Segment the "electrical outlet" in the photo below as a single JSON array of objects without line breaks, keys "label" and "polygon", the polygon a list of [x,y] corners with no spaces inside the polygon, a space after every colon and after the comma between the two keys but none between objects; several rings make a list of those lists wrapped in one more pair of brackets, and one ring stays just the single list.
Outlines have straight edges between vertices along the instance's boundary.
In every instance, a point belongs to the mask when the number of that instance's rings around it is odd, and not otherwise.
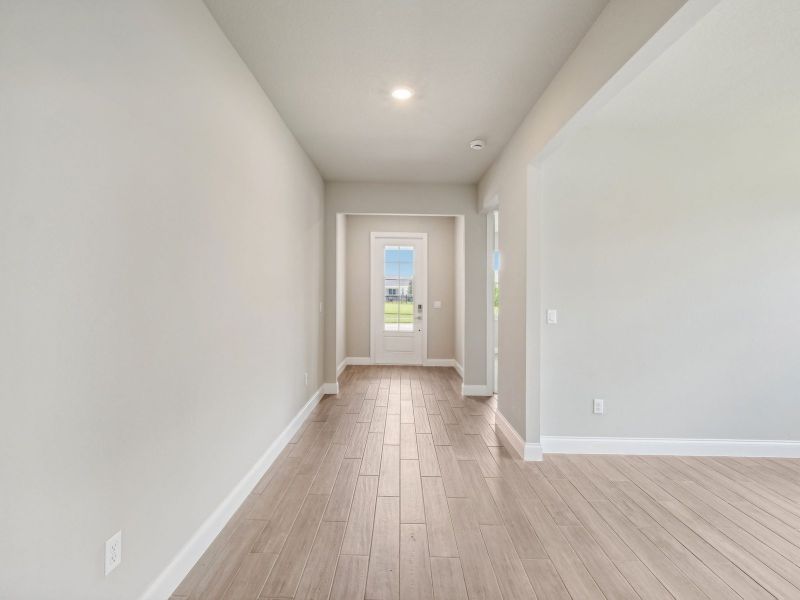
[{"label": "electrical outlet", "polygon": [[604,414],[604,399],[593,399],[593,413],[600,415]]},{"label": "electrical outlet", "polygon": [[121,531],[119,531],[106,541],[105,546],[105,575],[107,575],[117,567],[122,562],[122,542]]},{"label": "electrical outlet", "polygon": [[307,371],[304,375],[304,382],[307,387],[308,384],[308,375]]}]

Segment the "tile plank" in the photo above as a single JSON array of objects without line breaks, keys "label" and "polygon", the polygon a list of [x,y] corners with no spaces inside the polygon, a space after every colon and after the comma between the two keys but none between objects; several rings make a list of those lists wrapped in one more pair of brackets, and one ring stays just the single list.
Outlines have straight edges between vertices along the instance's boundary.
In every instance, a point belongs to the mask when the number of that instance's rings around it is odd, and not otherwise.
[{"label": "tile plank", "polygon": [[294,596],[295,600],[328,600],[337,563],[338,556],[345,529],[345,522],[322,522],[320,526],[304,569],[296,592]]},{"label": "tile plank", "polygon": [[331,494],[330,499],[323,517],[324,521],[347,521],[359,472],[361,460],[357,459],[343,459]]},{"label": "tile plank", "polygon": [[430,554],[437,557],[458,557],[458,551],[453,530],[444,486],[440,477],[422,477],[422,484],[425,515]]},{"label": "tile plank", "polygon": [[339,558],[330,595],[330,600],[351,600],[363,598],[365,593],[369,556],[341,555]]},{"label": "tile plank", "polygon": [[400,530],[400,599],[405,600],[433,600],[433,591],[426,528],[424,524],[415,524],[401,523]]},{"label": "tile plank", "polygon": [[468,598],[463,574],[460,560],[456,558],[431,557],[430,561],[434,593],[434,597],[438,600],[467,600]]},{"label": "tile plank", "polygon": [[365,595],[365,600],[398,600],[400,593],[399,571],[400,549],[400,507],[399,498],[393,497],[378,497],[376,503],[372,546],[368,571]]},{"label": "tile plank", "polygon": [[297,589],[305,564],[310,552],[329,497],[321,495],[308,495],[302,506],[290,535],[273,568],[261,593],[262,596],[287,597],[293,597]]},{"label": "tile plank", "polygon": [[377,494],[378,476],[359,476],[357,481],[351,509],[340,554],[369,555],[371,546]]},{"label": "tile plank", "polygon": [[449,498],[448,503],[453,523],[453,527],[457,543],[467,590],[470,598],[481,598],[487,600],[501,600],[502,596],[479,526],[475,518],[471,500],[464,498]]}]

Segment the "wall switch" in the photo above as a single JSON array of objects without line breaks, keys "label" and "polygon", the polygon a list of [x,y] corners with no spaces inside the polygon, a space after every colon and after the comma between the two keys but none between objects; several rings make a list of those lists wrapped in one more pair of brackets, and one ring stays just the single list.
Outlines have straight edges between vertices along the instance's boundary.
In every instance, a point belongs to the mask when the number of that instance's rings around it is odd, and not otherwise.
[{"label": "wall switch", "polygon": [[593,399],[593,414],[597,414],[600,415],[604,414],[604,399]]},{"label": "wall switch", "polygon": [[308,384],[308,375],[307,371],[304,375],[304,382],[307,387]]},{"label": "wall switch", "polygon": [[119,531],[106,541],[105,546],[105,575],[107,575],[117,567],[121,563],[122,557],[122,544],[121,531]]},{"label": "wall switch", "polygon": [[319,310],[320,314],[323,313],[323,304],[321,301],[319,304]]},{"label": "wall switch", "polygon": [[436,309],[440,309],[442,306],[442,301],[440,300],[434,300],[433,303],[433,308]]},{"label": "wall switch", "polygon": [[558,311],[555,309],[548,309],[546,313],[546,320],[547,324],[558,324]]}]

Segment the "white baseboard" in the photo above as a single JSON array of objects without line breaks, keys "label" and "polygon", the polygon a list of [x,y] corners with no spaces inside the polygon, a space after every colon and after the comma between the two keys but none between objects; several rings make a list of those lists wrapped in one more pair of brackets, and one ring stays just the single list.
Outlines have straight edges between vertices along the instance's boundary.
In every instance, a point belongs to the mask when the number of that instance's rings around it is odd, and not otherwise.
[{"label": "white baseboard", "polygon": [[490,387],[486,385],[472,385],[462,384],[462,395],[467,396],[487,397],[493,395]]},{"label": "white baseboard", "polygon": [[374,363],[371,357],[367,356],[368,357],[348,357],[345,359],[348,365],[370,365]]},{"label": "white baseboard", "polygon": [[589,437],[555,436],[541,436],[542,446],[545,453],[586,454],[674,455],[687,456],[775,457],[780,458],[800,458],[800,441],[727,439],[644,438]]},{"label": "white baseboard", "polygon": [[348,365],[369,365],[373,364],[371,357],[345,357],[337,367],[337,379]]},{"label": "white baseboard", "polygon": [[[445,359],[429,358],[424,361],[423,366],[436,367],[453,367],[463,378],[463,367],[454,359]],[[375,364],[371,357],[346,357],[337,368],[337,376],[343,371],[346,366],[351,365],[370,365]]]},{"label": "white baseboard", "polygon": [[252,467],[201,525],[187,542],[141,596],[140,600],[166,600],[185,577],[260,480],[309,415],[317,405],[324,394],[323,387],[320,387],[295,416],[283,431]]},{"label": "white baseboard", "polygon": [[424,366],[441,367],[450,367],[456,370],[459,376],[463,378],[463,369],[462,364],[458,363],[456,359],[430,359],[430,358],[425,361]]},{"label": "white baseboard", "polygon": [[331,383],[324,383],[320,389],[324,395],[337,395],[339,392],[339,386],[338,381]]},{"label": "white baseboard", "polygon": [[538,443],[525,443],[525,453],[523,457],[525,461],[543,461],[543,449],[542,444]]},{"label": "white baseboard", "polygon": [[[436,367],[453,367],[463,379],[463,367],[454,359],[437,359],[429,358],[424,361],[423,366]],[[337,368],[337,378],[348,365],[370,365],[375,364],[371,357],[346,357],[339,365]],[[475,394],[479,395],[483,394]]]},{"label": "white baseboard", "polygon": [[496,411],[495,415],[496,431],[504,442],[507,448],[511,449],[521,458],[526,461],[541,461],[543,458],[542,445],[537,443],[527,443],[511,424],[507,420],[501,412]]},{"label": "white baseboard", "polygon": [[428,358],[424,361],[423,366],[430,367],[449,367],[456,368],[458,363],[454,359]]}]

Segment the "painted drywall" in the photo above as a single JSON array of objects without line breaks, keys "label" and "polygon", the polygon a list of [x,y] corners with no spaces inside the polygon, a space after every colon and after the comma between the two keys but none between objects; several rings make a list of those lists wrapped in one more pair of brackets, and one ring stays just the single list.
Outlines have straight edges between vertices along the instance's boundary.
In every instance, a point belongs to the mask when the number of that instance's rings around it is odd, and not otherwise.
[{"label": "painted drywall", "polygon": [[[427,282],[427,355],[429,359],[453,359],[455,355],[455,276],[454,237],[455,221],[454,217],[408,216],[389,216],[385,215],[369,216],[351,215],[346,217],[346,269],[348,280],[346,292],[346,349],[348,357],[370,357],[370,296],[371,232],[410,232],[427,234],[428,273]],[[437,300],[442,302],[441,308],[434,308],[433,303]]]},{"label": "painted drywall", "polygon": [[539,211],[536,198],[531,192],[536,183],[529,180],[528,166],[566,124],[683,4],[686,0],[657,0],[650,2],[635,0],[611,0],[578,46],[531,110],[502,153],[480,180],[478,189],[481,211],[499,207],[500,219],[502,266],[500,276],[502,311],[499,323],[499,373],[498,407],[509,422],[528,442],[535,443],[539,441],[540,329],[542,319],[541,294],[539,278]]},{"label": "painted drywall", "polygon": [[[742,131],[741,120],[726,133],[660,131],[654,136],[593,131],[582,136],[545,166],[542,236],[544,304],[559,309],[559,325],[544,327],[542,357],[542,435],[800,440],[800,405],[796,399],[800,383],[800,317],[796,308],[800,305],[800,211],[797,207],[800,179],[796,165],[800,126]],[[590,414],[594,397],[604,398],[606,414],[601,417]]]},{"label": "painted drywall", "polygon": [[[791,0],[776,0],[767,6],[757,0],[726,0],[713,10],[542,165],[542,299],[546,307],[559,308],[559,325],[544,327],[542,339],[542,427],[544,435],[769,440],[800,440],[800,368],[800,261],[800,175],[796,159],[800,152],[800,81],[788,76],[800,59],[800,7]],[[591,401],[597,396],[605,400],[606,415],[591,415]]]},{"label": "painted drywall", "polygon": [[[0,3],[0,367],[0,464],[2,528],[0,551],[0,599],[133,600],[139,596],[253,465],[321,384],[323,184],[317,172],[201,2],[68,2],[45,1]],[[104,578],[103,543],[120,529],[123,535],[123,563]]]},{"label": "painted drywall", "polygon": [[348,355],[346,345],[348,320],[346,307],[348,278],[347,267],[347,217],[343,213],[335,216],[337,220],[336,237],[336,356],[337,373],[346,365],[345,361]]},{"label": "painted drywall", "polygon": [[456,216],[453,223],[454,231],[453,241],[454,245],[454,294],[455,298],[454,321],[454,357],[456,362],[463,370],[464,358],[465,307],[465,249],[464,216]]},{"label": "painted drywall", "polygon": [[336,214],[356,214],[460,215],[464,217],[465,255],[465,326],[464,383],[471,385],[486,385],[486,295],[485,291],[486,271],[486,236],[485,217],[478,213],[476,189],[475,185],[457,184],[385,184],[354,182],[327,182],[325,188],[325,297],[333,300],[326,302],[325,320],[325,381],[334,382],[336,375],[335,355],[336,341],[335,271],[336,261]]}]

